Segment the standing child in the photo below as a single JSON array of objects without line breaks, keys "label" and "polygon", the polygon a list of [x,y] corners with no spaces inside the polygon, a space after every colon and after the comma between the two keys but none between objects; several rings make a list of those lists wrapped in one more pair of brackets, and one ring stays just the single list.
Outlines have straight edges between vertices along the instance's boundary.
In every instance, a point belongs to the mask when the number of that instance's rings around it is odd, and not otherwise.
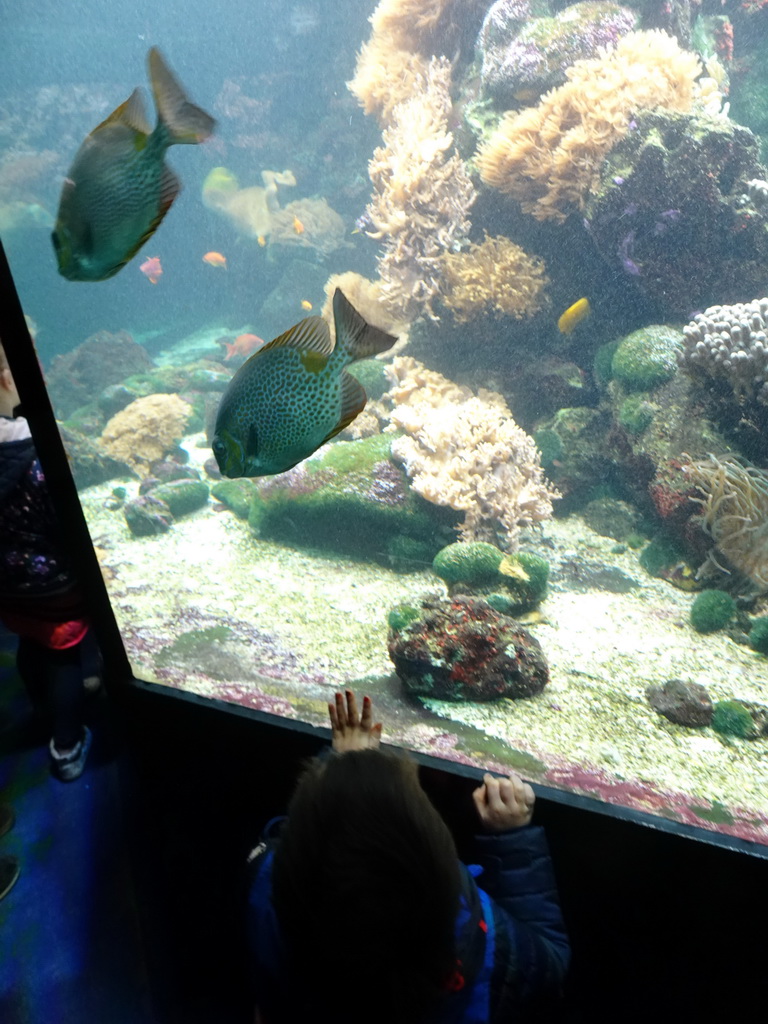
[{"label": "standing child", "polygon": [[532,788],[515,775],[500,779],[487,774],[473,796],[483,834],[476,837],[475,865],[465,866],[458,859],[451,834],[419,784],[416,764],[408,757],[380,750],[381,724],[373,724],[370,698],[366,697],[359,716],[352,691],[330,703],[333,754],[313,761],[301,778],[277,837],[268,825],[266,840],[253,852],[248,917],[258,1021],[264,1024],[351,1024],[358,1021],[367,1024],[484,1024],[529,1019],[559,994],[569,960],[569,946],[559,907],[555,880],[543,830],[530,825],[535,798]]},{"label": "standing child", "polygon": [[26,419],[13,416],[20,399],[4,350],[0,342],[0,620],[18,636],[17,668],[35,709],[49,719],[52,735],[49,746],[52,772],[60,781],[71,781],[81,776],[91,742],[91,733],[83,723],[84,687],[83,652],[87,651],[94,667],[97,659],[79,586],[66,556],[66,549]]}]

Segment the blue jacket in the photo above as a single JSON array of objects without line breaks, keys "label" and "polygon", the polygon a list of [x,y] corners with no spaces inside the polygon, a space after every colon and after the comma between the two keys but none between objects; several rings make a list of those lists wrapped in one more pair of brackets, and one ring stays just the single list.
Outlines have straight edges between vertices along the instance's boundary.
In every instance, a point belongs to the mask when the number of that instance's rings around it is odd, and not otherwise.
[{"label": "blue jacket", "polygon": [[[456,951],[462,974],[455,990],[446,1000],[439,1024],[492,1024],[516,1019],[520,1012],[540,999],[558,995],[571,955],[558,901],[554,875],[543,829],[531,825],[503,833],[477,836],[476,843],[478,865],[462,866],[460,907],[456,922]],[[282,1020],[274,1008],[282,1007],[286,994],[295,990],[286,968],[278,923],[271,901],[271,871],[275,845],[269,830],[254,863],[248,903],[248,925],[256,998],[268,1023]],[[473,879],[482,874],[483,889]]]}]

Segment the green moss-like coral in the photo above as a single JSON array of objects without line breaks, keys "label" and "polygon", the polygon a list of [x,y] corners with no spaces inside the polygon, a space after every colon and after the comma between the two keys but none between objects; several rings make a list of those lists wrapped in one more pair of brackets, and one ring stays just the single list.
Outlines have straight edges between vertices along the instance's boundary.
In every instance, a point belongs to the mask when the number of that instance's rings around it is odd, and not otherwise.
[{"label": "green moss-like coral", "polygon": [[716,703],[713,711],[712,728],[720,734],[742,738],[753,738],[756,734],[754,721],[748,708],[741,702],[737,700],[728,700]]},{"label": "green moss-like coral", "polygon": [[[333,551],[357,558],[371,559],[401,569],[424,568],[453,533],[459,515],[452,510],[431,505],[411,490],[404,472],[390,460],[390,435],[376,435],[351,442],[335,441],[321,457],[307,460],[288,472],[258,483],[248,517],[249,525],[259,536],[295,546]],[[419,543],[418,547],[402,544],[402,537]]]},{"label": "green moss-like coral", "polygon": [[415,620],[420,618],[421,613],[421,609],[409,604],[398,604],[392,608],[388,614],[387,620],[389,628],[395,632],[399,632]]},{"label": "green moss-like coral", "polygon": [[533,438],[540,453],[542,466],[546,468],[555,462],[562,459],[564,451],[563,443],[556,431],[550,428],[544,428],[537,431],[533,434]]},{"label": "green moss-like coral", "polygon": [[518,613],[532,609],[542,601],[546,593],[550,570],[549,563],[542,557],[530,552],[520,552],[514,555],[506,556],[500,567],[501,576],[513,603],[513,612]]},{"label": "green moss-like coral", "polygon": [[677,354],[682,348],[682,335],[677,331],[663,325],[651,325],[634,332],[621,341],[613,356],[611,367],[613,377],[624,385],[629,391],[648,391],[672,379],[677,371]]},{"label": "green moss-like coral", "polygon": [[251,479],[244,478],[230,479],[218,481],[211,489],[212,496],[224,505],[240,518],[244,519],[248,518],[254,493],[255,486]]},{"label": "green moss-like coral", "polygon": [[640,396],[633,395],[626,398],[619,408],[618,419],[622,427],[631,435],[640,435],[646,430],[653,420],[655,411],[653,405]]},{"label": "green moss-like coral", "polygon": [[498,579],[500,564],[504,556],[499,549],[486,542],[475,541],[454,543],[445,547],[435,556],[432,567],[434,572],[449,585],[461,583],[471,586],[480,586],[493,583]]},{"label": "green moss-like coral", "polygon": [[690,622],[699,633],[711,633],[724,628],[732,619],[736,612],[736,606],[734,600],[725,592],[718,590],[706,590],[696,596],[690,610]]},{"label": "green moss-like coral", "polygon": [[207,503],[209,496],[209,488],[203,481],[192,479],[181,479],[158,485],[150,491],[153,497],[166,503],[175,519],[203,507]]},{"label": "green moss-like coral", "polygon": [[752,648],[762,654],[768,655],[768,616],[764,616],[754,620],[749,633],[749,641]]}]

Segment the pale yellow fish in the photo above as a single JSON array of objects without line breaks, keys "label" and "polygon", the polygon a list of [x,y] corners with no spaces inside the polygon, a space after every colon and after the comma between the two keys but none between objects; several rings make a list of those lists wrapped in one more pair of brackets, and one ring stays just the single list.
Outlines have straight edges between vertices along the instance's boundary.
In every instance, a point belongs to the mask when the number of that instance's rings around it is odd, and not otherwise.
[{"label": "pale yellow fish", "polygon": [[301,306],[303,310],[310,311],[313,307],[311,302],[305,299],[301,301]]}]

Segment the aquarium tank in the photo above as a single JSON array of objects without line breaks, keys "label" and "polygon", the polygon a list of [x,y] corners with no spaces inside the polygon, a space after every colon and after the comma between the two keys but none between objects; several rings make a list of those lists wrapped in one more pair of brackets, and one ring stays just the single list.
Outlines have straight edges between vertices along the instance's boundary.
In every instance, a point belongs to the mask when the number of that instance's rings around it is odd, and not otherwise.
[{"label": "aquarium tank", "polygon": [[135,679],[307,726],[323,726],[333,692],[346,686],[371,695],[388,741],[460,769],[513,770],[553,791],[724,837],[768,846],[768,76],[764,69],[768,3],[586,0],[258,0],[221,4],[29,0],[6,10],[0,52],[0,230],[120,633]]}]

